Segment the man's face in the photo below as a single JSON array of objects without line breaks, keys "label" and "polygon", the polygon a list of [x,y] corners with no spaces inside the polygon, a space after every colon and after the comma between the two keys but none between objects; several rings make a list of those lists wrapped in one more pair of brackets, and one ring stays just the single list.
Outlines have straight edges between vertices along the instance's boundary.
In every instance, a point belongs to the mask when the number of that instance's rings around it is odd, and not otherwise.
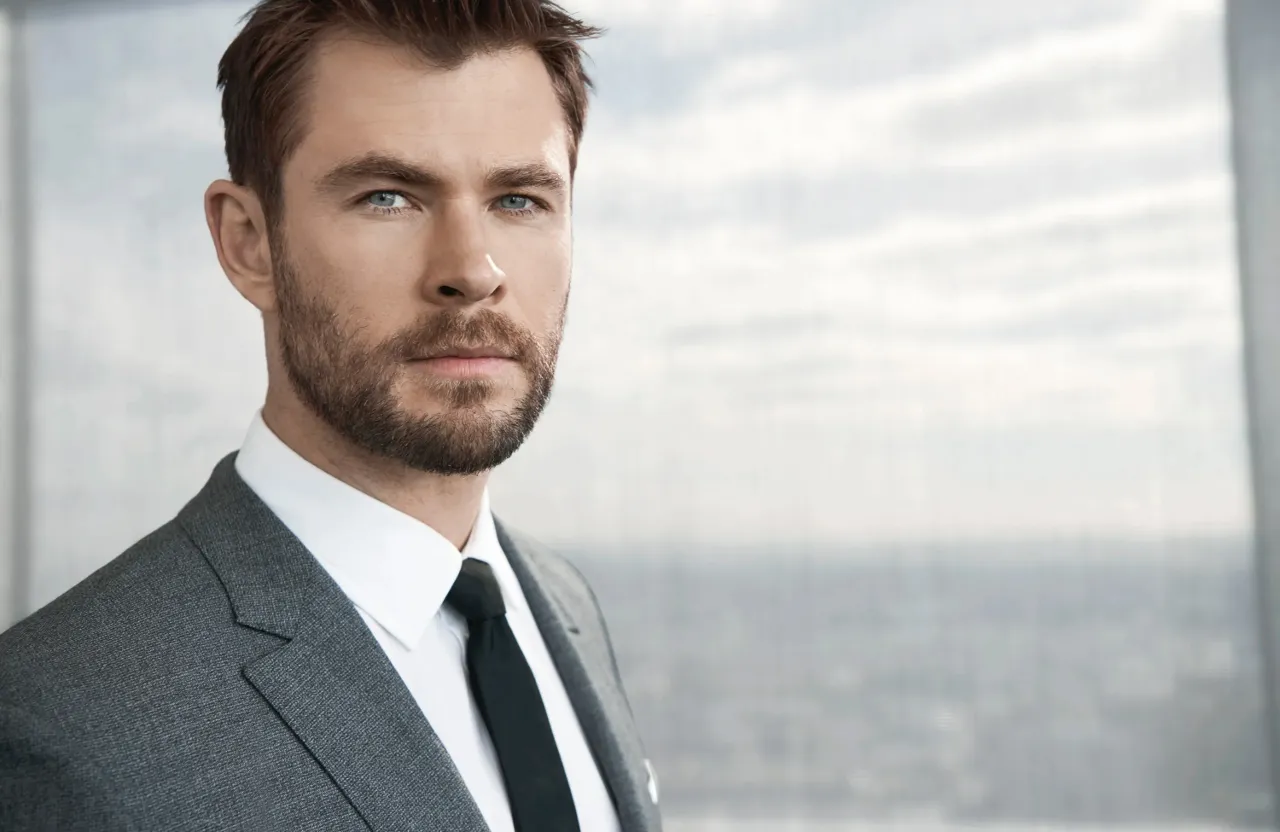
[{"label": "man's face", "polygon": [[[567,125],[543,64],[532,50],[475,57],[454,71],[429,70],[408,52],[351,38],[326,43],[316,58],[304,109],[305,138],[283,172],[284,211],[271,237],[278,317],[276,329],[281,361],[300,400],[348,441],[365,450],[424,472],[471,475],[494,468],[514,453],[530,432],[550,395],[570,284],[571,238]],[[491,358],[443,357],[470,349],[499,355]]]}]

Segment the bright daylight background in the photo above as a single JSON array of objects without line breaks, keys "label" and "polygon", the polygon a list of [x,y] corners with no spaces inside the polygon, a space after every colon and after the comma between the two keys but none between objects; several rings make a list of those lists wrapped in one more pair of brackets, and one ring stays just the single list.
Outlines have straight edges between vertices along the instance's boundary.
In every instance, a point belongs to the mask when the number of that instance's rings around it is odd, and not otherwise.
[{"label": "bright daylight background", "polygon": [[[599,589],[673,830],[1244,829],[1271,825],[1254,615],[1220,0],[974,0],[582,0],[567,5],[612,30],[590,47],[598,86],[576,188],[576,269],[569,325],[554,402],[528,445],[494,479],[494,507],[505,520],[574,555]],[[38,314],[35,604],[43,604],[172,515],[241,439],[265,385],[258,320],[220,274],[200,211],[203,187],[225,174],[214,67],[248,2],[199,2],[120,10],[105,1],[88,12],[38,15],[33,27],[35,251]]]}]

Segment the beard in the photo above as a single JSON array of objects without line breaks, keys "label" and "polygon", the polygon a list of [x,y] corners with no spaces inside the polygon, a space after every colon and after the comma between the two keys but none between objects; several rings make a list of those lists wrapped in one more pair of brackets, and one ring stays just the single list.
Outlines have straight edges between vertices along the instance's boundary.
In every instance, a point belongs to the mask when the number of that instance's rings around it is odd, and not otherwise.
[{"label": "beard", "polygon": [[[270,246],[276,284],[280,352],[286,375],[303,404],[343,438],[364,451],[423,472],[442,475],[473,475],[495,468],[515,453],[531,432],[550,397],[567,304],[567,293],[554,330],[540,339],[489,308],[466,314],[450,309],[424,315],[415,325],[380,343],[368,346],[325,299],[307,293],[284,244]],[[476,345],[493,346],[514,357],[529,387],[508,410],[489,409],[488,403],[504,390],[506,382],[491,378],[446,378],[406,372],[407,362],[442,349]],[[416,393],[421,385],[439,405],[439,412],[425,415],[409,411],[397,398],[397,388]]]}]

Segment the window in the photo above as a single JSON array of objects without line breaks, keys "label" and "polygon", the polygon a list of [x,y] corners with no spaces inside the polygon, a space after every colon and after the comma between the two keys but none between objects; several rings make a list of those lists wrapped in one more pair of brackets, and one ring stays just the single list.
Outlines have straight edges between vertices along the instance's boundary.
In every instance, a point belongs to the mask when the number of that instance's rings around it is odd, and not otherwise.
[{"label": "window", "polygon": [[[637,716],[660,777],[669,829],[837,829],[831,823],[913,820],[943,828],[1019,823],[1081,828],[1268,827],[1272,820],[1254,602],[1220,2],[840,2],[579,3],[567,4],[613,29],[590,49],[598,84],[576,188],[576,283],[554,401],[528,445],[494,477],[494,504],[500,517],[575,556],[604,603]],[[240,439],[265,386],[258,319],[221,276],[204,226],[199,194],[225,171],[213,69],[248,2],[42,13],[32,22],[34,271],[37,284],[34,604],[44,603],[175,513]]]},{"label": "window", "polygon": [[37,557],[32,576],[33,607],[44,604],[174,513],[199,489],[217,459],[238,445],[265,384],[259,319],[224,279],[203,221],[202,193],[209,182],[226,175],[215,65],[249,3],[234,3],[68,10],[34,16],[32,23],[34,269],[37,282],[35,533]]}]

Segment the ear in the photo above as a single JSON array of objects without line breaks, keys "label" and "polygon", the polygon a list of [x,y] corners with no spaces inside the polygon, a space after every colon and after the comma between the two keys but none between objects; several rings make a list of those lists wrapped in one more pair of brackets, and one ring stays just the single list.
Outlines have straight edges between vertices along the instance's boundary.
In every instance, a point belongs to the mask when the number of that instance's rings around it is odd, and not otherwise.
[{"label": "ear", "polygon": [[268,229],[261,201],[252,190],[226,180],[219,180],[212,183],[206,191],[204,201],[206,219],[220,263],[227,277],[240,294],[262,312],[275,311],[276,301]]}]

